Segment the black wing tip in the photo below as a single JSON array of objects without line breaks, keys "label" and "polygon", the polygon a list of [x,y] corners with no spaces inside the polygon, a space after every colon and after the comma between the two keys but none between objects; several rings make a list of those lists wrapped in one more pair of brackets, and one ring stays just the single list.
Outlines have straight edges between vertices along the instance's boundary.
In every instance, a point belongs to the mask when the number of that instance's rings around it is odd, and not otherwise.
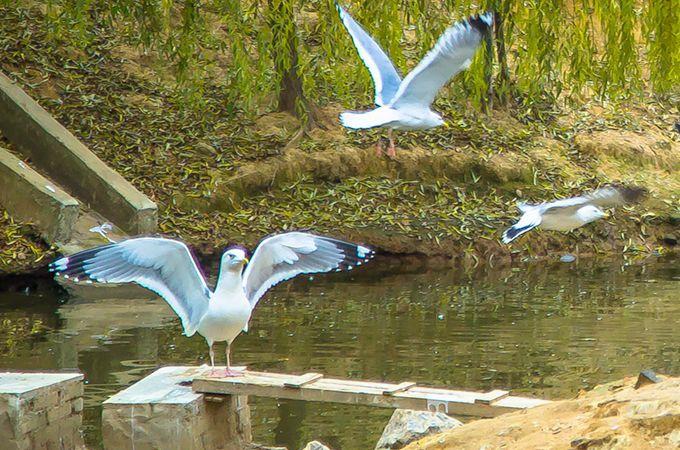
[{"label": "black wing tip", "polygon": [[516,226],[518,225],[513,225],[513,226],[505,230],[502,236],[503,243],[507,244],[511,242],[534,227],[530,225],[521,227]]},{"label": "black wing tip", "polygon": [[467,20],[468,23],[479,32],[484,35],[490,32],[494,25],[495,19],[495,15],[492,11],[488,11],[483,13],[470,16]]},{"label": "black wing tip", "polygon": [[336,272],[353,270],[355,268],[361,266],[374,258],[376,254],[374,250],[366,246],[342,241],[333,242],[343,253],[344,258],[338,264],[335,270]]}]

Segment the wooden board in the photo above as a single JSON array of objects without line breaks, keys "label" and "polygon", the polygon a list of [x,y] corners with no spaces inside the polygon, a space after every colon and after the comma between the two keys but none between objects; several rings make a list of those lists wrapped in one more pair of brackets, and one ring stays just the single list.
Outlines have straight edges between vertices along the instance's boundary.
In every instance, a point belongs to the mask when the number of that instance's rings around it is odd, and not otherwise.
[{"label": "wooden board", "polygon": [[413,382],[402,382],[394,387],[394,388],[386,390],[383,391],[383,395],[393,395],[399,392],[402,392],[407,390],[411,388],[417,384]]},{"label": "wooden board", "polygon": [[[332,402],[390,408],[400,408],[418,410],[440,410],[452,415],[465,415],[483,417],[494,417],[504,413],[545,404],[545,400],[506,395],[506,391],[492,391],[488,393],[473,392],[414,386],[408,386],[404,383],[398,384],[353,380],[347,380],[322,377],[292,389],[286,385],[307,375],[299,376],[284,374],[245,371],[243,377],[217,378],[195,377],[193,383],[193,391],[199,393],[248,395],[309,401]],[[394,392],[388,396],[385,392]]]},{"label": "wooden board", "polygon": [[291,380],[284,382],[284,387],[295,388],[299,389],[303,386],[311,383],[323,378],[323,374],[311,372],[298,376],[294,376]]}]

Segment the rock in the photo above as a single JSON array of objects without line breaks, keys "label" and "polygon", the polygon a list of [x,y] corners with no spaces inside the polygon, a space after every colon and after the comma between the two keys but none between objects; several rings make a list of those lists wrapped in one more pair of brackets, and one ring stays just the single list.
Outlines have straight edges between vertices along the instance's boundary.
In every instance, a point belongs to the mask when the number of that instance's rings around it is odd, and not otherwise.
[{"label": "rock", "polygon": [[574,255],[570,254],[564,254],[560,259],[561,262],[568,263],[574,262],[576,259],[576,257]]},{"label": "rock", "polygon": [[322,443],[316,440],[315,440],[310,442],[302,449],[305,450],[329,450],[331,449]]},{"label": "rock", "polygon": [[376,450],[399,449],[416,440],[431,434],[442,432],[463,425],[461,422],[440,412],[435,413],[426,411],[419,411],[400,409],[396,409],[384,430],[376,446]]}]

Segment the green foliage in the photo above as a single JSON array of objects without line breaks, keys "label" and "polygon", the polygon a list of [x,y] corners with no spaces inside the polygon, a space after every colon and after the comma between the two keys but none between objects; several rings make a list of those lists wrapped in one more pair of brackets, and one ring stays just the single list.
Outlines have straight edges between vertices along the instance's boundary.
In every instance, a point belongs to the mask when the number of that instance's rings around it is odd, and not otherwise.
[{"label": "green foliage", "polygon": [[[85,48],[99,25],[107,23],[126,35],[132,43],[157,52],[174,65],[179,86],[188,97],[199,102],[216,53],[229,63],[222,81],[229,98],[228,108],[250,111],[268,107],[285,86],[289,74],[298,78],[306,97],[314,102],[339,101],[351,108],[371,104],[372,83],[340,21],[333,0],[267,0],[115,0],[103,3],[86,0],[47,0],[46,22],[54,38]],[[675,90],[680,83],[680,13],[675,0],[487,0],[481,4],[497,12],[502,20],[502,29],[496,29],[495,44],[482,50],[467,73],[453,85],[451,92],[481,108],[498,98],[503,102],[514,97],[530,113],[564,99],[583,100],[594,94],[605,97],[624,97],[647,90],[662,93]],[[452,23],[480,10],[480,2],[444,0],[435,2],[423,0],[345,1],[344,6],[379,42],[404,74],[430,49],[443,30]]]}]

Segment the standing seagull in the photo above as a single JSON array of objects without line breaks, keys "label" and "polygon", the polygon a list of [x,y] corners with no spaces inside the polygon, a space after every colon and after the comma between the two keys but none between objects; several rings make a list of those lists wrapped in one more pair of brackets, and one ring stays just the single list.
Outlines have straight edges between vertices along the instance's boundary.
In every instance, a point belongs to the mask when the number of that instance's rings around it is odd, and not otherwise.
[{"label": "standing seagull", "polygon": [[[342,21],[351,36],[360,57],[368,69],[374,82],[376,109],[362,112],[345,112],[340,115],[340,120],[343,126],[354,129],[365,129],[377,127],[388,127],[389,147],[386,155],[394,157],[396,152],[392,134],[393,129],[413,130],[433,128],[445,124],[440,115],[430,109],[436,94],[448,80],[461,71],[469,67],[471,60],[484,37],[489,33],[493,25],[493,15],[490,11],[480,15],[472,16],[448,28],[438,40],[435,45],[412,71],[402,80],[387,55],[371,37],[340,5],[336,3]],[[378,143],[377,154],[380,155],[382,151]]]},{"label": "standing seagull", "polygon": [[635,202],[641,199],[646,193],[645,189],[638,187],[608,186],[578,197],[570,198],[534,205],[529,205],[525,203],[518,203],[517,207],[523,214],[517,223],[503,233],[503,242],[507,244],[528,231],[539,226],[543,229],[561,231],[570,231],[606,216],[602,208],[608,208],[622,204]]},{"label": "standing seagull", "polygon": [[163,238],[139,237],[83,251],[55,261],[48,266],[52,272],[77,281],[81,278],[104,283],[136,283],[160,295],[180,318],[186,336],[191,336],[198,331],[208,342],[212,371],[215,375],[213,343],[226,340],[226,368],[224,376],[240,375],[230,367],[230,345],[242,330],[247,332],[249,320],[258,301],[270,287],[299,274],[346,270],[350,270],[373,257],[374,252],[366,247],[330,238],[302,232],[292,232],[267,237],[257,247],[249,264],[244,249],[237,247],[228,248],[222,256],[219,275],[214,293],[209,289],[199,268],[186,245],[179,241]]}]

